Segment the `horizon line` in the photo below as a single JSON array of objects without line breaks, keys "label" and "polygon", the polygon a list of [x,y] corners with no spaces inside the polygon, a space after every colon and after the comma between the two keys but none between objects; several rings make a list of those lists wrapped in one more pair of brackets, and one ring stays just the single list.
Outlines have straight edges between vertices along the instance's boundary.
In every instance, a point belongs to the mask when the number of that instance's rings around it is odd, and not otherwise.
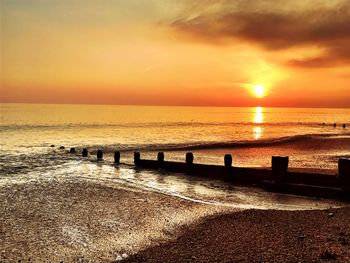
[{"label": "horizon line", "polygon": [[349,107],[338,107],[316,106],[274,106],[252,105],[243,106],[227,105],[222,105],[224,106],[216,105],[204,105],[176,104],[172,105],[150,104],[122,104],[114,103],[116,104],[106,103],[75,103],[57,102],[53,103],[47,102],[1,102],[0,100],[0,104],[20,104],[43,105],[74,105],[78,106],[81,105],[104,106],[130,106],[153,107],[202,107],[225,108],[255,108],[259,107],[266,108],[299,108],[322,109],[327,109],[325,108],[334,109],[350,109],[350,105]]}]

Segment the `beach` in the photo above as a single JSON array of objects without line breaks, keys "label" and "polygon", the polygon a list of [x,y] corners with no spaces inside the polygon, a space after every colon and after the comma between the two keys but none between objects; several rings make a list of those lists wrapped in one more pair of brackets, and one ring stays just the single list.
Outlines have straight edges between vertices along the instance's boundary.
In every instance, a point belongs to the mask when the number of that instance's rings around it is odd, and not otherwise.
[{"label": "beach", "polygon": [[[262,262],[317,262],[329,257],[336,262],[347,262],[350,258],[349,242],[350,238],[350,207],[336,208],[317,210],[309,210],[313,203],[315,207],[325,201],[310,200],[306,211],[298,210],[298,198],[291,202],[295,203],[294,211],[288,211],[268,209],[239,209],[234,206],[221,206],[185,199],[155,191],[151,191],[124,183],[111,184],[105,179],[86,176],[74,176],[74,171],[70,177],[57,176],[48,178],[42,177],[25,180],[19,180],[15,183],[1,184],[0,195],[2,201],[0,205],[0,262],[7,262],[100,262],[113,262],[123,260],[127,262]],[[287,208],[293,198],[286,196],[284,201]]]},{"label": "beach", "polygon": [[19,182],[0,186],[0,241],[0,262],[99,262],[109,262],[121,259],[146,247],[153,246],[161,241],[169,240],[178,234],[178,227],[194,222],[205,215],[209,215],[221,210],[181,199],[120,184],[116,187],[100,182],[74,177],[76,178],[50,178],[36,179],[29,182]]},{"label": "beach", "polygon": [[249,210],[223,215],[208,217],[198,224],[186,228],[178,239],[150,248],[128,258],[123,262],[350,262],[350,207],[345,208],[311,211],[288,211],[266,210]]}]

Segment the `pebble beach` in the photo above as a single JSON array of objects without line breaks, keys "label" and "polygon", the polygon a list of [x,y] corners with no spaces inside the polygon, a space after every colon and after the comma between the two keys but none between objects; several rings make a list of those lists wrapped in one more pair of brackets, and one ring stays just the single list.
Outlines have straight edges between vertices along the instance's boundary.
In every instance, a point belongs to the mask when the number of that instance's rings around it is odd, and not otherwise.
[{"label": "pebble beach", "polygon": [[145,250],[125,260],[125,262],[350,262],[350,207],[339,209],[308,211],[248,210],[229,214],[209,217],[205,219],[200,223],[186,228],[178,239]]},{"label": "pebble beach", "polygon": [[118,262],[123,260],[127,262],[319,262],[331,260],[335,262],[350,262],[350,207],[315,210],[288,211],[268,209],[238,209],[234,207],[219,206],[185,199],[120,183],[112,184],[100,179],[81,176],[71,177],[35,178],[0,184],[0,191],[0,262]]}]

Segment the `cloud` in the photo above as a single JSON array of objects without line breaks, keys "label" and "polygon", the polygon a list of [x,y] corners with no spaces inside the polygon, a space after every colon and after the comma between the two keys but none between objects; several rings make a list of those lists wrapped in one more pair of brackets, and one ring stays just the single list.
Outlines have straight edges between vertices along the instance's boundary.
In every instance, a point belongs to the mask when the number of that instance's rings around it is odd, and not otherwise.
[{"label": "cloud", "polygon": [[319,5],[315,6],[309,5],[293,9],[292,2],[288,1],[283,3],[290,4],[290,8],[281,8],[277,6],[275,1],[261,1],[265,4],[257,6],[256,2],[250,1],[243,2],[237,1],[242,4],[229,5],[230,1],[224,1],[220,2],[221,9],[217,6],[206,11],[203,6],[203,12],[186,17],[178,18],[169,25],[178,32],[194,40],[216,44],[231,44],[239,41],[243,41],[257,45],[267,50],[276,51],[310,46],[318,48],[324,52],[316,57],[293,58],[286,62],[287,66],[300,67],[327,67],[342,64],[346,64],[350,63],[350,1],[345,0],[333,5]]}]

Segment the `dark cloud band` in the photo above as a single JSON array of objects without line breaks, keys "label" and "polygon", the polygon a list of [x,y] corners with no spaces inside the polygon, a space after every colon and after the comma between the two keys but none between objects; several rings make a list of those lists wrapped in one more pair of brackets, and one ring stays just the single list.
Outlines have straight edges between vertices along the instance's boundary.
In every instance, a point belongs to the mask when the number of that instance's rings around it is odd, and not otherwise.
[{"label": "dark cloud band", "polygon": [[[256,44],[268,50],[276,51],[298,47],[313,46],[325,51],[320,56],[301,59],[291,59],[286,65],[300,67],[327,67],[346,63],[350,63],[350,1],[346,0],[330,7],[322,6],[315,6],[306,10],[298,9],[299,10],[279,11],[273,7],[274,3],[267,1],[263,9],[256,9],[253,2],[248,1],[242,9],[239,5],[230,10],[229,6],[225,1],[220,4],[225,8],[218,9],[214,12],[204,12],[189,18],[180,18],[171,23],[171,27],[182,33],[186,34],[195,40],[204,41],[215,44],[230,44],[238,40]],[[248,2],[252,6],[246,6]]]}]

